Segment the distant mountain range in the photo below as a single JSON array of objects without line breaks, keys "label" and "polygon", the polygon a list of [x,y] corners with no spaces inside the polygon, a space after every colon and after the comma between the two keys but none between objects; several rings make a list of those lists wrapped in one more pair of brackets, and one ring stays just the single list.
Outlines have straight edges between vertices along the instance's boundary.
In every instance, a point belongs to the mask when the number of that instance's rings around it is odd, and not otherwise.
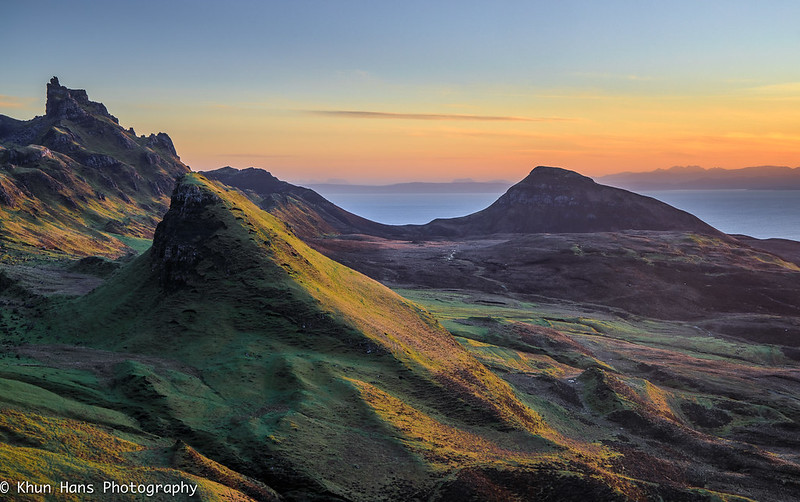
[{"label": "distant mountain range", "polygon": [[347,212],[310,190],[279,181],[266,171],[252,168],[240,171],[229,167],[203,173],[209,177],[257,195],[261,207],[291,223],[300,235],[317,237],[335,229],[336,233],[365,234],[386,238],[420,239],[473,238],[502,234],[597,232],[628,230],[680,230],[714,234],[720,233],[692,215],[651,198],[620,189],[597,184],[589,178],[565,169],[541,166],[532,170],[526,178],[510,188],[494,203],[486,209],[467,216],[456,218],[436,219],[425,225],[382,225]]},{"label": "distant mountain range", "polygon": [[697,166],[676,166],[668,169],[659,169],[647,172],[626,172],[598,177],[598,182],[612,186],[633,190],[715,189],[785,189],[800,190],[800,167],[794,168],[783,166],[767,166],[749,167],[740,169],[704,168]]},{"label": "distant mountain range", "polygon": [[377,194],[404,193],[502,193],[511,186],[512,182],[500,181],[483,182],[467,181],[456,181],[452,182],[411,182],[386,185],[371,185],[324,183],[314,183],[305,185],[316,191],[327,194],[372,193]]},{"label": "distant mountain range", "polygon": [[[738,169],[704,168],[697,166],[676,166],[668,169],[660,169],[644,172],[624,172],[595,177],[595,181],[601,184],[631,190],[726,189],[800,189],[800,167],[792,168],[785,166],[757,166]],[[414,193],[502,193],[514,183],[503,181],[479,182],[468,181],[438,182],[411,182],[386,185],[367,185],[336,183],[313,183],[304,185],[323,194],[369,193],[373,194]]]}]

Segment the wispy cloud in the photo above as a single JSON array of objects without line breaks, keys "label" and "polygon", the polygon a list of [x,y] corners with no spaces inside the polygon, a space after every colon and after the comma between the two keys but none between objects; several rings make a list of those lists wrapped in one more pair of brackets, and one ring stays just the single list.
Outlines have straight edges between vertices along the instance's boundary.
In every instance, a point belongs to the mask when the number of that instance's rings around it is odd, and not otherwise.
[{"label": "wispy cloud", "polygon": [[599,72],[573,72],[572,75],[583,78],[598,79],[617,80],[640,81],[651,81],[656,79],[650,76],[633,74],[618,74]]},{"label": "wispy cloud", "polygon": [[795,98],[800,91],[800,82],[784,82],[786,83],[773,84],[758,86],[749,88],[748,91],[759,94],[772,95],[790,95]]},{"label": "wispy cloud", "polygon": [[33,98],[21,98],[13,96],[4,95],[0,95],[0,107],[11,108],[22,108],[34,100]]},{"label": "wispy cloud", "polygon": [[544,135],[540,133],[535,134],[530,132],[514,130],[500,131],[486,131],[478,129],[445,128],[439,131],[442,134],[454,136],[459,136],[483,138],[487,139],[504,138],[546,139],[554,137],[551,135]]},{"label": "wispy cloud", "polygon": [[502,116],[464,114],[439,114],[417,113],[401,113],[355,110],[305,110],[306,113],[320,116],[331,117],[369,119],[425,120],[440,121],[499,121],[522,122],[545,122],[568,121],[573,120],[568,118],[554,117],[536,117]]},{"label": "wispy cloud", "polygon": [[219,154],[215,154],[216,157],[220,157],[247,158],[260,158],[264,159],[279,158],[288,158],[295,157],[295,155],[277,154],[250,153],[221,153]]}]

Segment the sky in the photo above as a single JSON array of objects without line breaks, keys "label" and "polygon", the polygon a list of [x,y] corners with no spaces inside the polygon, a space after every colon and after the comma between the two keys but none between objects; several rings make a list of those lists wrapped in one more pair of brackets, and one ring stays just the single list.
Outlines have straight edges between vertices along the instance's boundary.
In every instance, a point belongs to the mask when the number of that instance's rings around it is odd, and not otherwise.
[{"label": "sky", "polygon": [[291,182],[346,180],[350,182],[447,181],[454,179],[519,181],[536,165],[561,166],[593,177],[621,171],[644,171],[680,165],[732,168],[762,165],[800,166],[800,1],[600,1],[349,1],[154,1],[2,1],[0,113],[25,120],[44,113],[45,84],[55,74],[66,87],[87,89],[90,99],[103,102],[122,124],[141,134],[163,131],[171,136],[183,161],[196,170],[257,166]]}]

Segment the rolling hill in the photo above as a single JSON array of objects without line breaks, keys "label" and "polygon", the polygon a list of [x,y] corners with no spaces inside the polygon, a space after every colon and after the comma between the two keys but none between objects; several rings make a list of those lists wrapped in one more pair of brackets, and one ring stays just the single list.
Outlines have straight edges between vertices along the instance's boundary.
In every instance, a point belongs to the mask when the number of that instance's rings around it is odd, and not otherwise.
[{"label": "rolling hill", "polygon": [[230,167],[225,167],[220,169],[202,172],[207,177],[243,191],[261,208],[290,224],[297,235],[305,239],[309,239],[325,235],[354,234],[391,234],[397,231],[393,227],[368,220],[340,208],[312,190],[282,181],[263,169],[251,168],[241,170]]},{"label": "rolling hill", "polygon": [[[79,470],[113,476],[111,451],[135,469],[158,468],[161,476],[197,479],[211,500],[217,485],[228,486],[258,500],[288,500],[509,499],[576,500],[589,496],[599,500],[642,500],[659,496],[701,501],[707,492],[686,481],[659,484],[621,474],[612,460],[620,454],[571,427],[554,426],[518,390],[487,367],[425,311],[376,282],[313,251],[277,220],[237,192],[192,173],[183,177],[173,193],[171,207],[156,230],[152,249],[125,266],[94,292],[74,300],[49,302],[34,324],[14,331],[22,343],[12,351],[23,359],[4,359],[2,378],[16,391],[1,399],[14,422],[2,427],[7,454],[59,467],[40,471],[39,479],[56,481],[56,471],[80,479]],[[605,387],[608,400],[632,393],[625,381],[608,375],[600,362],[588,357],[573,370],[588,385]],[[77,440],[79,429],[103,439],[88,457],[72,458],[57,445]],[[647,421],[678,420],[636,397],[633,414]],[[57,442],[33,442],[30,420],[53,422]],[[3,476],[15,478],[32,471],[24,464],[6,461]],[[758,452],[749,465],[762,471],[772,460]],[[43,406],[36,404],[47,391],[64,396]],[[778,464],[788,477],[792,464]]]},{"label": "rolling hill", "polygon": [[410,234],[428,237],[469,238],[484,237],[494,234],[573,233],[608,232],[630,230],[644,230],[665,231],[680,230],[714,234],[718,232],[694,216],[651,198],[595,183],[592,179],[571,171],[559,168],[540,166],[532,170],[526,178],[513,186],[493,204],[485,209],[464,217],[447,219],[438,219],[422,226],[406,226]]}]

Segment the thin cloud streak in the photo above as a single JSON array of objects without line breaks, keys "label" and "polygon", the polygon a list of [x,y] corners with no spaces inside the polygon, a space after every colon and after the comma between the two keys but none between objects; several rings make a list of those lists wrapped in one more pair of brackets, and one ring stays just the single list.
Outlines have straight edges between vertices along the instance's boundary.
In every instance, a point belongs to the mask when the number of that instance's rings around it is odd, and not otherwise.
[{"label": "thin cloud streak", "polygon": [[653,77],[644,75],[630,74],[618,74],[598,72],[573,72],[572,75],[583,78],[598,79],[618,80],[641,81],[650,81],[657,80]]},{"label": "thin cloud streak", "polygon": [[0,95],[0,107],[13,108],[23,108],[31,102],[36,100],[32,98],[21,98],[14,96],[4,95]]},{"label": "thin cloud streak", "polygon": [[780,92],[797,93],[800,89],[800,82],[783,82],[785,83],[771,84],[753,87],[747,89],[754,92]]},{"label": "thin cloud streak", "polygon": [[434,114],[412,113],[402,113],[367,111],[352,110],[306,110],[305,113],[321,116],[350,118],[371,119],[425,120],[442,121],[492,121],[529,122],[551,122],[570,121],[574,119],[556,117],[536,117],[536,118],[513,116],[497,116],[462,114]]},{"label": "thin cloud streak", "polygon": [[220,153],[218,154],[214,154],[215,157],[224,157],[247,158],[291,158],[296,157],[296,155],[282,154],[273,154],[251,153]]}]

